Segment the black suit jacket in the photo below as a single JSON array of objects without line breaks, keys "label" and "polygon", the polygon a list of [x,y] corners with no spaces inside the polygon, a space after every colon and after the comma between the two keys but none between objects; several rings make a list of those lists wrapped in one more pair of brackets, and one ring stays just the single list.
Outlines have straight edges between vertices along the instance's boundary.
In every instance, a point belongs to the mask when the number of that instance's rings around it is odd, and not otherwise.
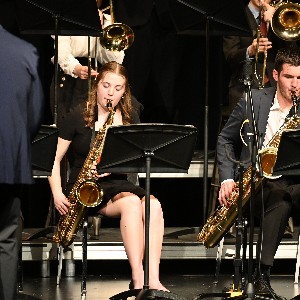
[{"label": "black suit jacket", "polygon": [[[251,45],[254,38],[256,38],[257,28],[257,24],[255,19],[247,5],[245,10],[249,23],[250,27],[252,31],[252,37],[234,36],[225,36],[223,39],[223,52],[230,71],[229,92],[229,101],[233,108],[236,103],[240,100],[244,91],[244,85],[240,80],[243,76],[243,62],[246,58],[246,52],[247,48]],[[278,39],[269,27],[268,34],[268,38],[272,43],[272,48],[268,50],[267,56],[267,60],[266,71],[270,80],[270,86],[276,86],[276,82],[273,78],[272,72],[274,68],[274,63],[277,50],[284,45],[284,41]],[[263,56],[261,53],[259,62],[257,67],[259,75],[263,73],[261,71],[263,66]],[[256,88],[258,87],[255,81],[252,88]],[[253,70],[254,68],[254,60],[253,62]],[[253,59],[255,60],[255,56]]]},{"label": "black suit jacket", "polygon": [[[247,142],[248,133],[252,133],[252,120],[249,100],[247,104],[243,98],[237,105],[230,116],[228,121],[219,135],[217,145],[217,154],[220,182],[226,179],[237,179],[237,165],[228,159],[225,150],[225,144],[231,158],[242,161],[249,161],[246,167],[250,165],[250,159],[249,148],[242,143],[240,135],[240,130],[244,121],[249,118],[249,125],[245,124],[242,130],[245,141]],[[275,93],[275,87],[271,87],[261,90],[252,90],[255,120],[258,128],[258,133],[260,134],[259,143],[260,148],[265,136],[266,127],[271,106],[272,106]],[[299,116],[299,109],[298,114]]]},{"label": "black suit jacket", "polygon": [[0,24],[0,119],[0,183],[15,184],[19,183],[26,184],[33,182],[31,166],[31,141],[39,128],[43,117],[43,109],[44,103],[42,87],[37,70],[38,62],[38,58],[36,50],[32,45],[8,33]]}]

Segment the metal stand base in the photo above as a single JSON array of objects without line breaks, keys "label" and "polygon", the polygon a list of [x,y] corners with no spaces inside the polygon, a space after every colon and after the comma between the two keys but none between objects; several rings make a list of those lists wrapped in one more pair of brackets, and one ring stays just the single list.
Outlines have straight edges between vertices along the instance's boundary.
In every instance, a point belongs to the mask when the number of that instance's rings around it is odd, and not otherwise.
[{"label": "metal stand base", "polygon": [[135,290],[130,290],[123,292],[120,293],[109,298],[111,300],[125,300],[132,296],[136,297],[136,300],[149,299],[162,299],[183,300],[187,300],[186,298],[172,293],[170,292],[163,291],[151,289],[133,289]]}]

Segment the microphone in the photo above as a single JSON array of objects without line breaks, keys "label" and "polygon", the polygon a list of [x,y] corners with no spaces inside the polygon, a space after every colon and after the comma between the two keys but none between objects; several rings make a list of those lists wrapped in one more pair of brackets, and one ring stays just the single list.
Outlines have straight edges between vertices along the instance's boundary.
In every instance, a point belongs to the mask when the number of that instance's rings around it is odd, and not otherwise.
[{"label": "microphone", "polygon": [[244,61],[243,62],[243,77],[241,81],[242,81],[244,85],[251,86],[251,85],[253,81],[252,76],[253,70],[252,63],[252,59],[248,58]]}]

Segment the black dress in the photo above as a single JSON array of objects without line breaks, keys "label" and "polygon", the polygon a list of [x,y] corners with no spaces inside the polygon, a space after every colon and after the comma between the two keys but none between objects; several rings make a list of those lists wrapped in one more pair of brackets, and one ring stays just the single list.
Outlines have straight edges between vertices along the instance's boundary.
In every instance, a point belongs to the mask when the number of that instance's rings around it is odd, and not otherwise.
[{"label": "black dress", "polygon": [[[82,113],[82,107],[78,106],[69,112],[63,120],[60,128],[59,137],[66,140],[72,141],[69,149],[67,155],[70,166],[70,173],[66,189],[66,195],[68,195],[76,181],[82,167],[89,152],[92,135],[92,129],[85,126],[85,122]],[[98,209],[104,206],[113,197],[121,192],[130,192],[140,197],[141,198],[145,196],[145,190],[142,188],[128,181],[126,174],[111,174],[98,180],[98,181],[103,189],[104,195],[102,202],[97,208]],[[139,123],[139,116],[134,112],[133,123]]]}]

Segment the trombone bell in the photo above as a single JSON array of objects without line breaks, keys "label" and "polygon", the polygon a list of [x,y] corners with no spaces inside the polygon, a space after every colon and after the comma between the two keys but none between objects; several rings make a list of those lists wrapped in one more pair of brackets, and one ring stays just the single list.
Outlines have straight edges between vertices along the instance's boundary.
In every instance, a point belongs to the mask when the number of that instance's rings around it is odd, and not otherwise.
[{"label": "trombone bell", "polygon": [[291,3],[287,2],[287,3],[281,2],[278,6],[275,11],[273,16],[271,22],[272,29],[277,36],[281,39],[288,41],[295,41],[300,39],[300,5],[295,3]]},{"label": "trombone bell", "polygon": [[121,51],[125,50],[131,46],[134,40],[134,34],[131,28],[125,24],[119,23],[114,23],[104,28],[104,29],[101,36],[100,37],[100,42],[103,47],[111,51]]}]

